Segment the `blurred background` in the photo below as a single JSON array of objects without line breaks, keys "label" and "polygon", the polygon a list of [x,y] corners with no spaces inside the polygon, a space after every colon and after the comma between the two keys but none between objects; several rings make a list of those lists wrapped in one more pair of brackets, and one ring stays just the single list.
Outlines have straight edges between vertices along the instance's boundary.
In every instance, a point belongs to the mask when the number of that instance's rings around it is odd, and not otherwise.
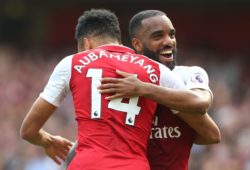
[{"label": "blurred background", "polygon": [[[0,170],[59,170],[63,168],[56,165],[46,157],[42,149],[27,143],[18,136],[21,123],[31,105],[46,84],[49,76],[58,61],[68,55],[76,52],[76,42],[74,38],[74,31],[77,19],[84,11],[93,8],[107,8],[115,12],[120,20],[124,45],[130,46],[128,35],[128,23],[131,17],[140,10],[149,9],[158,9],[167,13],[177,31],[178,53],[178,64],[189,66],[196,65],[203,67],[208,73],[210,80],[210,86],[214,94],[214,103],[209,113],[220,127],[222,134],[222,140],[220,144],[205,146],[193,145],[189,166],[191,170],[250,170],[250,64],[249,60],[250,50],[249,46],[250,34],[250,0],[211,0],[207,1],[191,0],[128,0],[124,1],[112,0],[77,0],[73,1],[59,0],[48,1],[36,0],[0,0],[0,136]],[[47,123],[45,129],[55,134],[64,136],[72,140],[76,140],[76,124],[74,118],[74,111],[72,107],[71,96],[69,96],[64,103]]]}]

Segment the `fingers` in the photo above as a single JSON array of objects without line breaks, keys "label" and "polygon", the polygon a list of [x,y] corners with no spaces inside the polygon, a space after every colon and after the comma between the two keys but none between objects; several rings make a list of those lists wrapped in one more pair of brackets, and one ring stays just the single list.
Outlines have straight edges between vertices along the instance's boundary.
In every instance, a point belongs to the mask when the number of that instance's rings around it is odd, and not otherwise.
[{"label": "fingers", "polygon": [[61,162],[66,160],[67,155],[69,151],[70,150],[59,150],[61,151],[57,150],[59,151],[54,151],[54,153],[52,152],[53,153],[48,152],[48,154],[53,161],[59,165],[61,165]]},{"label": "fingers", "polygon": [[74,143],[66,139],[65,144],[65,146],[68,148],[66,149],[70,149],[73,145]]},{"label": "fingers", "polygon": [[102,84],[105,83],[118,83],[120,79],[118,78],[114,78],[108,77],[110,78],[107,77],[105,78],[101,78],[101,80],[100,80]]},{"label": "fingers", "polygon": [[98,89],[99,93],[104,94],[116,94],[116,93],[118,94],[122,92],[124,88],[125,87],[120,86],[122,85],[109,83],[107,84],[100,84],[102,85],[98,86]]},{"label": "fingers", "polygon": [[73,144],[70,140],[67,139],[60,136],[53,136],[53,142],[47,147],[45,149],[46,154],[50,156],[56,163],[60,165],[63,159],[64,162],[66,159],[66,157],[71,148]]},{"label": "fingers", "polygon": [[113,88],[111,88],[107,89],[99,90],[99,93],[104,94],[111,94],[116,93],[117,90]]},{"label": "fingers", "polygon": [[59,165],[61,165],[61,161],[55,156],[53,157],[51,157],[54,162]]},{"label": "fingers", "polygon": [[[115,78],[109,77],[101,78],[100,80],[101,84],[114,84],[112,85],[121,83],[125,80],[123,79],[127,77],[136,77],[136,75],[134,74],[129,73],[118,70],[115,71],[121,76],[124,77],[124,78]],[[131,81],[135,79],[133,79],[129,81]],[[129,78],[127,79],[129,80]]]},{"label": "fingers", "polygon": [[69,148],[66,148],[60,151],[63,155],[65,155],[66,156],[70,150]]},{"label": "fingers", "polygon": [[97,87],[100,91],[101,90],[113,88],[117,88],[117,84],[109,83],[105,83],[107,84],[102,84]]},{"label": "fingers", "polygon": [[[118,78],[107,77],[103,78],[100,80],[102,84],[105,83],[118,83],[123,79],[119,78]],[[125,72],[118,70],[116,70],[116,73],[121,76],[125,78],[131,76],[135,76],[135,74],[133,74]]]},{"label": "fingers", "polygon": [[99,93],[104,94],[113,94],[113,95],[105,97],[106,100],[109,100],[119,98],[124,96],[119,93],[120,92],[119,87],[118,89],[115,85],[111,84],[103,84],[98,87]]},{"label": "fingers", "polygon": [[134,87],[134,83],[132,82],[136,81],[133,79],[137,79],[134,74],[132,74],[118,70],[116,70],[117,74],[118,74],[123,77],[126,77],[124,78],[113,78],[109,77],[103,78],[99,81],[101,81],[101,84],[97,87],[99,91],[99,93],[104,94],[111,94],[111,96],[105,97],[106,100],[110,100],[118,98],[123,98],[131,95],[127,93],[129,93],[128,91],[128,87]]},{"label": "fingers", "polygon": [[116,70],[116,73],[121,76],[125,78],[125,77],[134,76],[134,74],[129,73],[118,70]]},{"label": "fingers", "polygon": [[123,95],[119,94],[115,94],[110,96],[105,97],[106,100],[110,100],[119,98],[123,98]]},{"label": "fingers", "polygon": [[64,157],[59,157],[62,159],[63,158],[64,161],[66,158],[66,156],[72,147],[74,143],[73,143],[70,141],[66,139],[66,141],[64,141],[64,143],[62,147],[64,148],[61,148],[61,152],[63,156]]},{"label": "fingers", "polygon": [[68,152],[63,152],[62,150],[62,152],[57,154],[57,158],[58,156],[61,160],[65,161],[66,157],[66,156]]}]

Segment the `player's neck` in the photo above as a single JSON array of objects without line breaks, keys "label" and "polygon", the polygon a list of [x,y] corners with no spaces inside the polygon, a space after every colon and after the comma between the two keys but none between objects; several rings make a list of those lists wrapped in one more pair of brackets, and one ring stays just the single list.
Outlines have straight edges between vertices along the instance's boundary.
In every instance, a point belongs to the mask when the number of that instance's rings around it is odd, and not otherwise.
[{"label": "player's neck", "polygon": [[93,45],[94,49],[95,48],[99,46],[106,45],[121,45],[120,42],[114,40],[108,39],[102,39],[104,40],[95,41],[95,43]]}]

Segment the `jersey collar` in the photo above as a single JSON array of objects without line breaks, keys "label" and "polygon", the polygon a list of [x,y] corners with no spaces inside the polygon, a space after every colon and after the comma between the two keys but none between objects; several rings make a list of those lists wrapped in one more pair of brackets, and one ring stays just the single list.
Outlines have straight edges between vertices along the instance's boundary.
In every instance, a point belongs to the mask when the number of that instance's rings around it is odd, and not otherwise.
[{"label": "jersey collar", "polygon": [[100,49],[113,52],[128,53],[135,54],[135,51],[132,49],[128,47],[120,45],[115,45],[111,44],[113,45],[103,45],[96,48],[96,49]]}]

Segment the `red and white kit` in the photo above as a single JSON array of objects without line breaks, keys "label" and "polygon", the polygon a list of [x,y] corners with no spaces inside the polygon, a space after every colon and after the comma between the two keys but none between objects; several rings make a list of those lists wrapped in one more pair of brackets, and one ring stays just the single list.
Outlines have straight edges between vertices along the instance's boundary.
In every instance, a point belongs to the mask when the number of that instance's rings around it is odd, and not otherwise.
[{"label": "red and white kit", "polygon": [[100,78],[105,77],[119,77],[115,71],[119,70],[135,74],[142,81],[171,88],[176,88],[181,89],[185,88],[183,81],[166,67],[144,56],[138,55],[131,49],[123,46],[113,45],[105,45],[92,50],[87,51],[66,57],[59,63],[52,74],[48,83],[44,90],[40,95],[47,101],[58,107],[70,90],[74,99],[75,114],[78,125],[78,145],[76,151],[76,155],[70,164],[67,170],[92,170],[103,169],[107,170],[111,169],[122,170],[148,170],[150,169],[146,154],[147,145],[150,134],[151,127],[157,103],[151,100],[141,97],[134,97],[126,99],[105,100],[106,95],[101,95],[97,88],[100,83]]},{"label": "red and white kit", "polygon": [[[157,109],[155,118],[153,122],[148,148],[148,156],[150,164],[151,170],[188,170],[188,161],[190,156],[190,152],[193,144],[195,135],[195,131],[181,119],[176,115],[172,113],[172,111],[166,107],[159,105]],[[206,90],[212,93],[208,85],[208,77],[206,72],[202,68],[194,66],[195,67],[176,66],[173,72],[180,75],[187,89],[193,89],[197,88]]]}]

